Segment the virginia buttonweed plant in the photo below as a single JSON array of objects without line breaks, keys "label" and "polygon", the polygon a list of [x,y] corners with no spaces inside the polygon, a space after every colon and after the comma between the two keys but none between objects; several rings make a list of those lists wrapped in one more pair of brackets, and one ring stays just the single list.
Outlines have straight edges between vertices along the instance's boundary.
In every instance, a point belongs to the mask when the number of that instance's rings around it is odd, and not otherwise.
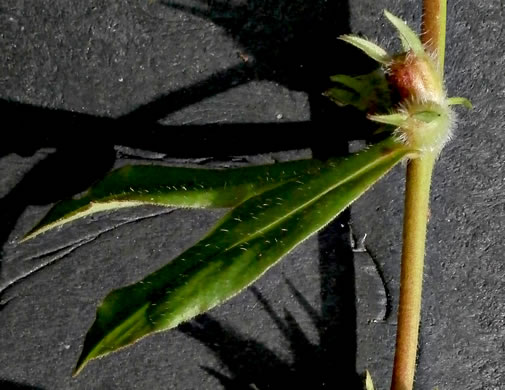
[{"label": "virginia buttonweed plant", "polygon": [[[160,269],[138,282],[111,292],[98,308],[95,321],[87,334],[74,373],[78,374],[90,360],[102,357],[153,333],[170,329],[224,302],[251,284],[293,248],[325,226],[399,162],[407,160],[407,180],[401,286],[397,342],[392,388],[406,390],[413,387],[421,298],[421,291],[429,191],[432,168],[443,147],[451,137],[456,122],[451,106],[456,104],[471,105],[466,99],[447,97],[443,81],[443,62],[445,35],[445,1],[425,1],[422,40],[400,19],[385,10],[385,15],[398,32],[404,51],[392,55],[370,41],[354,35],[345,35],[340,38],[361,50],[377,62],[380,68],[370,74],[354,77],[339,75],[331,77],[336,85],[324,94],[340,105],[352,105],[366,113],[369,119],[378,124],[383,139],[361,151],[342,158],[333,158],[326,161],[304,160],[261,166],[222,170],[179,168],[160,166],[127,166],[110,173],[81,196],[57,203],[36,227],[25,236],[27,240],[56,227],[100,211],[150,204],[173,207],[206,208],[232,208],[204,238]],[[366,389],[373,389],[371,378],[366,374]]]}]

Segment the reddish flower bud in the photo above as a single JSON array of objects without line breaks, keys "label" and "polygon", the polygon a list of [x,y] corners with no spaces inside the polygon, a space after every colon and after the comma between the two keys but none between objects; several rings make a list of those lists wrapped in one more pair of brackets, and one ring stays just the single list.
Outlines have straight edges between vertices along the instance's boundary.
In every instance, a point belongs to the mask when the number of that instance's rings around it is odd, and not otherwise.
[{"label": "reddish flower bud", "polygon": [[434,102],[441,103],[445,96],[440,76],[431,58],[427,55],[419,56],[410,51],[394,56],[388,67],[388,79],[391,85],[399,94],[402,100],[408,100],[422,102]]},{"label": "reddish flower bud", "polygon": [[[421,153],[431,153],[438,154],[451,136],[455,120],[450,105],[461,104],[471,108],[470,102],[463,98],[447,98],[444,88],[441,72],[437,67],[436,62],[427,52],[421,41],[414,31],[410,29],[404,21],[385,11],[386,16],[399,32],[404,52],[394,55],[390,55],[382,48],[374,43],[362,38],[352,35],[343,35],[341,39],[355,46],[380,63],[387,76],[387,81],[391,90],[397,92],[400,101],[395,102],[391,101],[392,106],[383,113],[369,113],[368,118],[378,123],[394,126],[394,133],[399,141],[417,150]],[[358,78],[339,75],[332,79],[352,89],[365,92],[369,95],[367,88],[358,82]],[[349,92],[337,87],[331,96],[338,101],[350,101]]]}]

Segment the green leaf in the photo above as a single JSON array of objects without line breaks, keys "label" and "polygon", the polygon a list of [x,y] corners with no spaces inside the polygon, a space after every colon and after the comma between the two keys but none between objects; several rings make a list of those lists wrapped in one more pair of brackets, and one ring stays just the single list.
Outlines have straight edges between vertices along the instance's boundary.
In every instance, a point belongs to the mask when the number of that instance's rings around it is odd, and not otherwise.
[{"label": "green leaf", "polygon": [[331,77],[331,81],[341,84],[328,90],[323,94],[341,106],[351,105],[364,112],[380,112],[388,109],[392,106],[389,87],[384,73],[380,68],[370,73],[353,77],[346,75],[336,75]]},{"label": "green leaf", "polygon": [[398,31],[404,50],[407,51],[411,50],[418,56],[424,56],[425,54],[424,48],[417,34],[402,20],[386,10],[383,12],[388,19],[395,27]]},{"label": "green leaf", "polygon": [[461,97],[450,97],[452,98],[448,98],[447,101],[449,105],[463,105],[464,107],[468,109],[472,109],[473,107],[472,103],[467,98]]},{"label": "green leaf", "polygon": [[97,311],[96,319],[85,339],[83,349],[75,370],[75,375],[91,360],[126,346],[152,333],[172,328],[189,319],[212,308],[235,295],[256,280],[294,247],[327,224],[411,151],[390,137],[366,150],[345,158],[328,160],[316,173],[310,168],[295,181],[291,181],[249,199],[228,213],[205,238],[160,269],[137,283],[114,291],[107,296]]},{"label": "green leaf", "polygon": [[380,63],[386,65],[390,62],[391,58],[384,49],[372,42],[360,37],[352,35],[343,35],[338,38],[356,47],[364,52],[370,57]]},{"label": "green leaf", "polygon": [[342,74],[338,74],[338,75],[331,76],[330,79],[333,82],[337,82],[353,90],[358,92],[364,87],[363,82],[356,78],[351,76]]},{"label": "green leaf", "polygon": [[[335,103],[340,106],[345,106],[349,105],[356,106],[355,102],[360,106],[360,98],[358,94],[353,91],[337,87],[334,87],[324,92],[324,96],[328,97]],[[359,109],[361,110],[361,106]]]},{"label": "green leaf", "polygon": [[115,170],[93,186],[80,198],[65,200],[57,203],[39,223],[24,237],[22,241],[30,239],[44,232],[72,221],[102,211],[150,204],[170,207],[207,208],[234,207],[250,197],[294,179],[303,172],[317,170],[321,163],[315,160],[301,160],[268,165],[221,170],[215,169],[201,169],[148,165],[128,166]]}]

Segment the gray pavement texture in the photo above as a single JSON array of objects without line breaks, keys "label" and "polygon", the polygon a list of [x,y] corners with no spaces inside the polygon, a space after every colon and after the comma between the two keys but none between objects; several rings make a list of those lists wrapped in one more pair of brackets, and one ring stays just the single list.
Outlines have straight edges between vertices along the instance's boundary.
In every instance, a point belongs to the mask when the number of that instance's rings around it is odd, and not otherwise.
[{"label": "gray pavement texture", "polygon": [[[366,123],[350,110],[339,109],[321,97],[330,74],[369,71],[371,62],[335,38],[350,31],[374,38],[390,50],[399,46],[381,12],[385,7],[418,29],[421,14],[420,1],[258,0],[210,1],[37,1],[3,0],[0,5],[0,86],[3,135],[0,145],[0,243],[2,247],[0,289],[0,388],[47,389],[355,389],[357,374],[369,368],[379,390],[389,386],[394,346],[399,273],[404,166],[397,167],[325,230],[303,243],[250,288],[209,313],[168,332],[160,333],[90,365],[76,378],[70,377],[86,332],[93,321],[97,305],[110,290],[141,279],[197,241],[225,211],[175,210],[146,207],[90,217],[21,245],[19,240],[57,200],[79,193],[113,167],[132,162],[227,167],[345,153],[351,140],[363,139]],[[476,108],[469,113],[462,111],[454,139],[444,150],[434,175],[416,389],[505,389],[505,224],[504,179],[505,46],[503,1],[449,1],[446,68],[448,94],[469,97]],[[366,234],[365,251],[353,252],[352,236],[359,239]]]}]

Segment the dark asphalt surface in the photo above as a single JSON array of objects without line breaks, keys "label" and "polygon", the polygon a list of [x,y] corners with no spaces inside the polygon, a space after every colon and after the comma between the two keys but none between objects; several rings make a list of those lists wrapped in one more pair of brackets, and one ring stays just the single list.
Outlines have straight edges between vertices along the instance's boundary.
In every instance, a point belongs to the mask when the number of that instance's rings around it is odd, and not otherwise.
[{"label": "dark asphalt surface", "polygon": [[[388,389],[393,358],[399,273],[404,167],[399,166],[326,229],[297,248],[253,286],[220,307],[176,329],[146,338],[132,347],[90,364],[77,378],[70,377],[85,335],[94,318],[96,306],[110,290],[135,281],[161,266],[201,238],[223,212],[140,208],[89,218],[21,245],[18,241],[56,201],[80,192],[113,167],[137,161],[190,166],[228,167],[345,153],[349,140],[362,139],[365,123],[350,110],[340,110],[321,96],[331,74],[367,71],[372,63],[335,38],[350,31],[370,37],[391,50],[399,46],[381,11],[386,8],[418,29],[420,18],[420,1],[255,0],[213,1],[36,1],[4,0],[0,5],[0,107],[4,125],[0,153],[1,274],[0,279],[0,388],[34,389],[349,389],[357,374],[369,368],[379,389]],[[455,137],[442,154],[434,176],[425,277],[425,288],[416,389],[496,390],[505,388],[505,243],[504,161],[505,64],[503,23],[505,12],[502,0],[482,2],[449,2],[446,70],[449,95],[470,97],[475,108],[470,112],[460,109]],[[366,252],[352,253],[351,235],[365,237]]]}]

